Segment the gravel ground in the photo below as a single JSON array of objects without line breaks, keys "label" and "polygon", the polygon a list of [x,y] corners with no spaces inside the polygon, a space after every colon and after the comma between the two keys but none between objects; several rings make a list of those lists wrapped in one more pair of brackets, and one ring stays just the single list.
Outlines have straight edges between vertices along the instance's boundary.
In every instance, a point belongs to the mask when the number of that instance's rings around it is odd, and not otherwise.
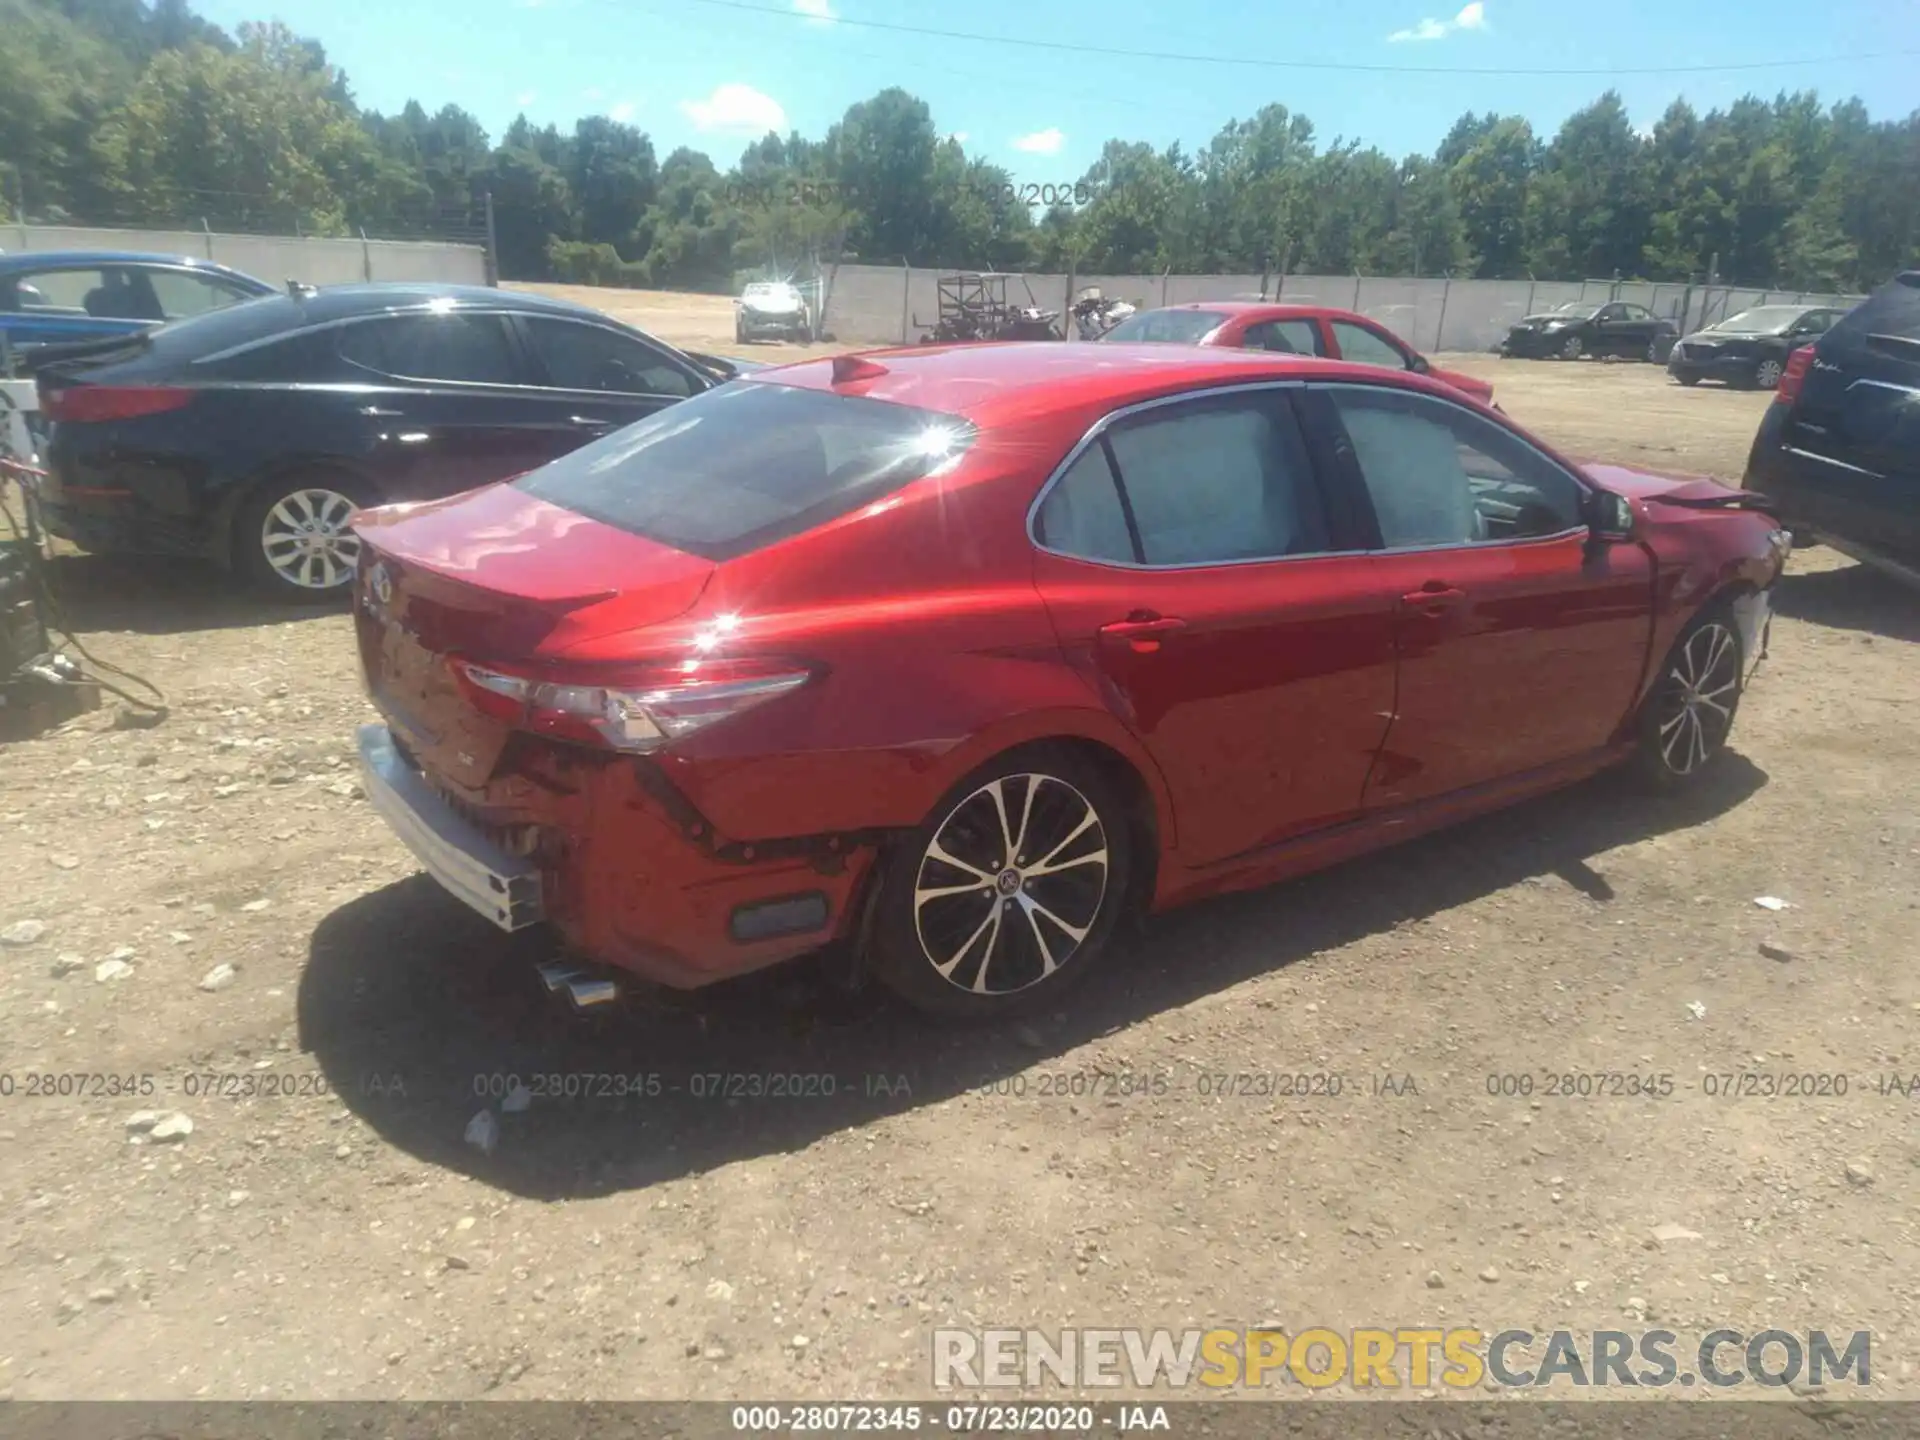
[{"label": "gravel ground", "polygon": [[[1064,1012],[1003,1033],[942,1034],[876,996],[831,996],[804,967],[585,1019],[556,1010],[530,975],[529,957],[436,890],[368,808],[348,763],[353,727],[368,717],[343,617],[267,615],[197,571],[64,556],[56,569],[71,621],[93,653],[157,680],[175,707],[158,729],[113,729],[108,711],[0,754],[0,1336],[0,1394],[17,1398],[550,1398],[925,1397],[933,1326],[1471,1326],[1873,1331],[1875,1393],[1911,1397],[1919,1278],[1917,1100],[1880,1092],[1882,1076],[1920,1073],[1915,866],[1920,830],[1914,599],[1821,549],[1782,582],[1772,650],[1715,786],[1678,804],[1647,801],[1605,780],[1300,882],[1155,919]],[[1577,454],[1735,475],[1765,396],[1674,387],[1652,368],[1446,358],[1493,377],[1510,412]],[[724,301],[617,296],[631,317],[678,342],[728,349]],[[503,1076],[614,1075],[651,1094],[548,1099],[502,1114]],[[1745,1071],[1848,1076],[1846,1096],[1710,1098],[1711,1076]],[[1669,1099],[1548,1096],[1549,1072],[1671,1074]],[[1278,1072],[1342,1076],[1339,1096],[1220,1098],[1213,1076]],[[703,1099],[701,1075],[822,1075],[804,1100]],[[483,1105],[500,1131],[490,1154],[462,1140]],[[1144,1095],[1078,1079],[1099,1073],[1149,1079]],[[1532,1095],[1490,1095],[1487,1077],[1524,1075]]]}]

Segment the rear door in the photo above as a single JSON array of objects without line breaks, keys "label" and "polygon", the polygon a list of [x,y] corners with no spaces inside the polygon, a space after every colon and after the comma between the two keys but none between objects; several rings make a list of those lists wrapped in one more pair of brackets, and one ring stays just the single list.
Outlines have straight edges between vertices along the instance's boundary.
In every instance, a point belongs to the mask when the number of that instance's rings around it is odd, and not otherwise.
[{"label": "rear door", "polygon": [[1646,658],[1652,596],[1652,561],[1637,544],[1589,547],[1582,481],[1514,431],[1455,401],[1386,385],[1330,384],[1307,387],[1301,402],[1366,511],[1373,572],[1382,602],[1395,610],[1399,671],[1392,725],[1366,793],[1369,810],[1421,801],[1584,755],[1607,745],[1634,702]]},{"label": "rear door", "polygon": [[1898,277],[1835,323],[1820,340],[1783,438],[1803,461],[1806,518],[1816,529],[1826,525],[1839,537],[1911,555],[1920,552],[1920,271]]},{"label": "rear door", "polygon": [[377,440],[369,462],[390,499],[428,499],[464,491],[532,469],[592,437],[586,433],[565,440],[550,426],[545,396],[532,386],[532,369],[504,315],[465,309],[384,316],[339,327],[337,345],[348,378],[366,385],[358,414],[376,428]]},{"label": "rear door", "polygon": [[533,367],[532,382],[541,392],[535,398],[557,453],[634,422],[711,387],[711,382],[667,353],[621,331],[583,319],[520,314],[512,317]]},{"label": "rear door", "polygon": [[1118,413],[1093,431],[1045,490],[1035,508],[1036,579],[1066,653],[1159,763],[1174,797],[1181,863],[1196,867],[1227,859],[1354,816],[1392,708],[1394,606],[1374,585],[1368,560],[1343,552],[1345,520],[1328,505],[1284,386],[1266,385],[1156,401]]}]

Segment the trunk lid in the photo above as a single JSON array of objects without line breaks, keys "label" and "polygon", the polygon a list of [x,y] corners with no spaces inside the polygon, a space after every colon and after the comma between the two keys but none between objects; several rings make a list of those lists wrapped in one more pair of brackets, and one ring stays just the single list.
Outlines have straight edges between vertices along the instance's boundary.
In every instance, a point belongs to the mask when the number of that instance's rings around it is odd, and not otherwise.
[{"label": "trunk lid", "polygon": [[456,661],[540,663],[585,638],[669,622],[694,607],[715,569],[714,563],[528,496],[508,481],[441,501],[374,508],[360,513],[353,526],[364,542],[355,617],[363,669],[370,694],[407,749],[429,774],[474,789],[490,778],[512,731],[469,703],[451,668]]}]

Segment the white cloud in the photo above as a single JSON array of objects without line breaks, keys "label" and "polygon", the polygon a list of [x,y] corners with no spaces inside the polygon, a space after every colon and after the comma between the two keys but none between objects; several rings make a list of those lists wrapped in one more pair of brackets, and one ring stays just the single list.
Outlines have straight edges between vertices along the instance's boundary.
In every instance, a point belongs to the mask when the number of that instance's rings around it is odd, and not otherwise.
[{"label": "white cloud", "polygon": [[515,98],[516,107],[523,110],[532,105],[538,99],[538,91],[528,90],[519,93]]},{"label": "white cloud", "polygon": [[607,113],[610,119],[622,123],[631,122],[636,112],[636,104],[631,101],[623,101],[611,106]]},{"label": "white cloud", "polygon": [[1058,128],[1049,128],[1016,138],[1011,143],[1013,148],[1026,153],[1052,155],[1057,154],[1062,147],[1065,137]]},{"label": "white cloud", "polygon": [[751,132],[784,131],[788,128],[786,114],[777,101],[748,85],[732,83],[718,86],[706,99],[681,101],[680,109],[703,131],[717,130]]},{"label": "white cloud", "polygon": [[807,16],[816,23],[830,23],[838,17],[832,7],[831,0],[792,0],[792,7],[796,12]]},{"label": "white cloud", "polygon": [[604,98],[604,91],[598,87],[591,87],[582,92],[584,98],[591,101],[598,101]]},{"label": "white cloud", "polygon": [[1390,42],[1423,41],[1435,41],[1457,31],[1484,31],[1487,27],[1483,0],[1472,0],[1450,20],[1424,18],[1415,26],[1393,32],[1387,37]]}]

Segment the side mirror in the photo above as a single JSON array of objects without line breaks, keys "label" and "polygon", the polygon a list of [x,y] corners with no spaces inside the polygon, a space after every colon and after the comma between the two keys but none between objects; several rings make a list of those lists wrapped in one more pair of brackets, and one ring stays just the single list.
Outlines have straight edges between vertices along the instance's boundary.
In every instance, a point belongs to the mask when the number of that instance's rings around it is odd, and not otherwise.
[{"label": "side mirror", "polygon": [[1429,361],[1422,355],[1414,355],[1410,363],[1410,369],[1415,373],[1424,375],[1430,373],[1432,368]]},{"label": "side mirror", "polygon": [[1594,491],[1589,493],[1587,516],[1592,540],[1596,544],[1619,542],[1631,538],[1634,528],[1634,515],[1629,501],[1623,497],[1606,491]]}]

